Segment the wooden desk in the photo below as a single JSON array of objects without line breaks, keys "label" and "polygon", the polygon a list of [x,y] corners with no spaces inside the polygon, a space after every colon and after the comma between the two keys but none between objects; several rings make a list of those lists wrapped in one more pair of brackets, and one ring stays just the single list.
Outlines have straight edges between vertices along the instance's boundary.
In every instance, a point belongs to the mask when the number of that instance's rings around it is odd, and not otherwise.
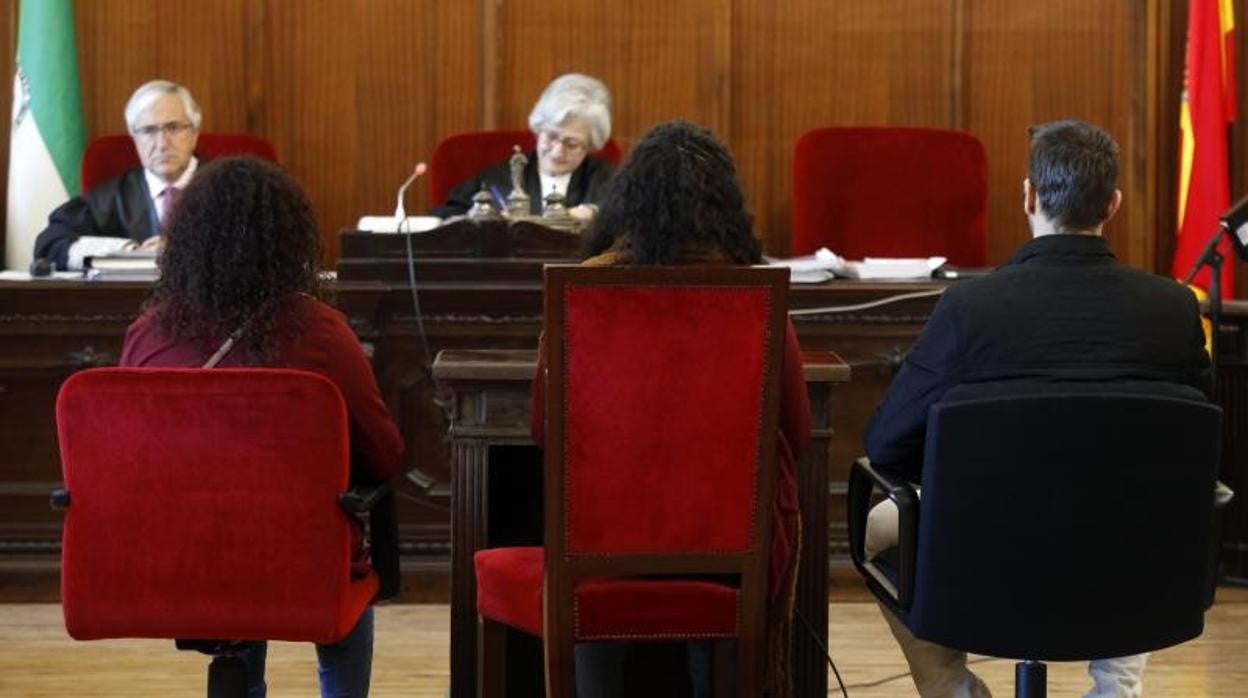
[{"label": "wooden desk", "polygon": [[[344,311],[371,357],[382,392],[408,443],[407,467],[417,467],[434,482],[427,490],[403,483],[408,498],[400,499],[400,531],[405,573],[404,599],[442,602],[447,598],[450,561],[451,454],[445,413],[433,402],[434,391],[420,333],[422,323],[432,355],[444,349],[534,349],[541,324],[541,284],[533,260],[521,279],[499,271],[516,260],[418,259],[417,273],[422,322],[418,324],[410,289],[397,282],[341,281],[334,285],[335,304]],[[47,495],[61,481],[54,415],[55,396],[63,379],[81,368],[115,363],[125,331],[150,290],[146,283],[36,282],[0,282],[0,602],[55,601],[58,593],[60,517],[48,508]],[[863,429],[897,366],[927,318],[935,297],[915,298],[878,306],[865,305],[905,293],[940,290],[939,282],[832,282],[792,287],[790,302],[794,309],[855,306],[848,311],[795,316],[794,321],[803,348],[834,351],[853,368],[852,382],[839,386],[830,439],[836,457],[829,463],[827,552],[832,583],[860,588],[859,578],[848,563],[844,505],[845,485],[851,459],[860,452]],[[1227,429],[1221,478],[1240,493],[1228,512],[1224,553],[1228,573],[1248,578],[1248,438],[1248,302],[1227,302],[1221,340],[1221,380]]]},{"label": "wooden desk", "polygon": [[[541,457],[517,455],[516,447],[532,447],[529,431],[530,383],[536,367],[536,351],[524,351],[443,351],[435,360],[432,373],[452,395],[450,435],[452,454],[451,697],[475,697],[477,613],[473,555],[480,549],[502,545],[541,543]],[[839,357],[828,353],[806,353],[804,366],[812,411],[812,449],[796,464],[803,521],[802,557],[797,586],[796,608],[820,632],[817,644],[799,623],[794,626],[794,670],[798,696],[826,695],[826,661],[818,642],[826,646],[828,553],[827,503],[834,386],[850,380],[850,369]],[[517,510],[529,513],[528,521],[517,522]],[[517,498],[531,498],[539,496],[535,511],[532,501],[517,502]]]}]

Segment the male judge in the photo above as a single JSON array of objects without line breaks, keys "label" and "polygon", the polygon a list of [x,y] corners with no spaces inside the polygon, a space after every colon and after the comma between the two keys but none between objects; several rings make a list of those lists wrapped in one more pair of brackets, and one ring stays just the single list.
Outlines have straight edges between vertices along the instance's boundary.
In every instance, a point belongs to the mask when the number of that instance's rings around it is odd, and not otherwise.
[{"label": "male judge", "polygon": [[60,269],[82,269],[85,257],[135,249],[158,250],[164,245],[161,233],[164,220],[171,214],[179,193],[193,177],[198,165],[194,152],[202,118],[200,108],[184,86],[165,80],[153,80],[138,87],[125,106],[125,120],[141,163],[118,178],[104,182],[57,208],[50,214],[48,227],[36,238],[34,256],[48,258]]},{"label": "male judge", "polygon": [[[1137,389],[1200,400],[1207,385],[1209,363],[1194,295],[1173,281],[1118,264],[1101,234],[1103,225],[1119,210],[1122,194],[1116,187],[1119,148],[1107,132],[1083,122],[1065,121],[1036,126],[1032,131],[1028,177],[1023,181],[1024,209],[1034,237],[991,275],[954,284],[943,295],[868,426],[865,448],[875,468],[892,476],[920,482],[928,409],[956,385],[990,381],[1033,391],[1054,380],[1094,380],[1130,384]],[[965,653],[916,638],[886,610],[885,616],[908,661],[921,696],[988,696],[988,688],[967,668]],[[1088,667],[1095,686],[1086,696],[1137,696],[1147,655],[1093,660]],[[869,557],[897,543],[897,508],[881,505],[871,511],[866,532]]]}]

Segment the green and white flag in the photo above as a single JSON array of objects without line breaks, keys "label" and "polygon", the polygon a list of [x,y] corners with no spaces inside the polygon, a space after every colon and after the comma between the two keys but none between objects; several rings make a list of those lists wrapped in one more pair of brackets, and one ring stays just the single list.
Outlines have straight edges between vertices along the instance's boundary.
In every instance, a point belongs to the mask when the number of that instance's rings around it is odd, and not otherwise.
[{"label": "green and white flag", "polygon": [[49,212],[79,192],[81,159],[85,145],[72,0],[21,0],[15,75],[7,203],[6,264],[10,269],[25,269],[31,260],[35,238],[46,225]]}]

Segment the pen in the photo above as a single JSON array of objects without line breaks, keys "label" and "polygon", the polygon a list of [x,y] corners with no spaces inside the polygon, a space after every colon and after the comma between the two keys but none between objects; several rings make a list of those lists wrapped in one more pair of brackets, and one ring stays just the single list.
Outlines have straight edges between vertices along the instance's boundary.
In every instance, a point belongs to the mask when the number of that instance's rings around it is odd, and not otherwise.
[{"label": "pen", "polygon": [[504,198],[496,185],[490,185],[490,190],[501,211],[502,210],[506,210],[507,206]]}]

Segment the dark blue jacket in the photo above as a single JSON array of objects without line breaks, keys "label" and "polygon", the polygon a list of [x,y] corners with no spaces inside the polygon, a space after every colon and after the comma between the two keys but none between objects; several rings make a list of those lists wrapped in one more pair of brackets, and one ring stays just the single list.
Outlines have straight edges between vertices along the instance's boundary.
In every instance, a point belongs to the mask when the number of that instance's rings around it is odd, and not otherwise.
[{"label": "dark blue jacket", "polygon": [[1019,248],[1003,266],[988,276],[955,283],[943,294],[868,425],[865,437],[866,452],[876,467],[887,474],[920,481],[928,409],[955,386],[999,381],[1027,392],[1052,382],[1108,381],[1134,387],[1157,384],[1158,392],[1188,397],[1208,387],[1209,363],[1194,294],[1172,280],[1118,264],[1105,239],[1095,236],[1061,234],[1038,237]]}]

